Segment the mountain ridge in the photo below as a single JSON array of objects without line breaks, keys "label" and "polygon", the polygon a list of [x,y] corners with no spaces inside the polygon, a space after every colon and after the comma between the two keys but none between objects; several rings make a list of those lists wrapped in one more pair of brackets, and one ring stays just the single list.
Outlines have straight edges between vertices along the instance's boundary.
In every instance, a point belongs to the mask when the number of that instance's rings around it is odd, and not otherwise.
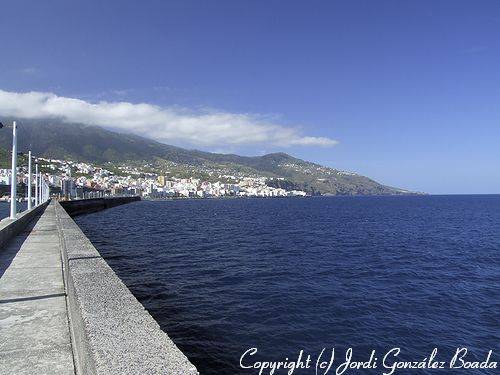
[{"label": "mountain ridge", "polygon": [[[253,175],[267,177],[270,185],[279,186],[285,185],[306,191],[312,194],[348,195],[389,195],[408,194],[412,192],[383,185],[367,177],[353,173],[342,171],[299,159],[283,152],[272,153],[261,156],[242,156],[234,154],[222,154],[196,150],[190,150],[162,143],[135,135],[120,133],[100,127],[75,123],[66,123],[56,119],[24,119],[19,121],[18,140],[18,150],[23,151],[31,149],[34,155],[57,159],[66,159],[103,164],[119,164],[128,162],[147,166],[161,172],[192,173],[204,175],[225,174]],[[5,129],[0,134],[0,148],[8,150],[11,146],[11,133]],[[4,119],[4,123],[9,123],[12,119]]]}]

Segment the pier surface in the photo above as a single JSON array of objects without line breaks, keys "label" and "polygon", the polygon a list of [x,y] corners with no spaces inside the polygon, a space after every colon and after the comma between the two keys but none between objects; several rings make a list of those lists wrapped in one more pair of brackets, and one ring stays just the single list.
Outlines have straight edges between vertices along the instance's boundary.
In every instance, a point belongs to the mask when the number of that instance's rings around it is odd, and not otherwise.
[{"label": "pier surface", "polygon": [[55,205],[49,205],[42,214],[31,223],[0,252],[0,374],[75,374],[67,312],[65,290],[63,278],[59,235],[55,220]]},{"label": "pier surface", "polygon": [[[23,214],[16,220],[3,220],[0,224],[0,374],[150,374],[199,374],[195,368],[124,285],[60,204],[55,201]],[[79,201],[76,215],[85,212],[85,202]],[[95,211],[96,201],[89,201],[89,211]],[[111,206],[117,202],[106,202]]]}]

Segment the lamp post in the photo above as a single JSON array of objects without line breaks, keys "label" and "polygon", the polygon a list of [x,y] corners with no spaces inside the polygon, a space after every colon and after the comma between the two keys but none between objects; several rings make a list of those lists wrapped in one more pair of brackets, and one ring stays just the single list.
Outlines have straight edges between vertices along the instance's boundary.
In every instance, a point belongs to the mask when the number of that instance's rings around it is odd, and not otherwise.
[{"label": "lamp post", "polygon": [[[12,160],[11,183],[11,195],[10,214],[10,218],[14,220],[17,212],[17,126],[14,120],[12,125],[13,131],[12,156]],[[3,123],[0,122],[0,128],[4,127]]]},{"label": "lamp post", "polygon": [[31,151],[29,151],[28,154],[28,189],[27,196],[28,204],[27,209],[30,210],[32,209],[32,190],[31,192],[32,186],[32,158]]},{"label": "lamp post", "polygon": [[35,165],[35,206],[38,206],[39,202],[38,185],[38,173],[39,175],[38,168],[38,162],[36,162]]},{"label": "lamp post", "polygon": [[39,176],[39,193],[38,191],[39,199],[39,204],[43,203],[42,202],[43,197],[42,196],[42,186],[43,182],[42,173],[40,169]]},{"label": "lamp post", "polygon": [[15,219],[17,212],[17,128],[15,120],[13,123],[13,128],[12,151],[12,167],[11,178],[12,176],[11,183],[11,193],[10,216],[11,219]]}]

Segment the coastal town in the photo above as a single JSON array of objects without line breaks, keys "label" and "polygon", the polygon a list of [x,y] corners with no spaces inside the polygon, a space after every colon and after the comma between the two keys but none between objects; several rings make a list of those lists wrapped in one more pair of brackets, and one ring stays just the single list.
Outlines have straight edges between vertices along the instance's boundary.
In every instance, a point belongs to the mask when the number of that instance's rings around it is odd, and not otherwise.
[{"label": "coastal town", "polygon": [[[287,190],[283,188],[268,186],[268,178],[260,176],[250,176],[218,175],[206,180],[196,177],[178,177],[168,172],[162,174],[137,166],[125,165],[105,167],[95,165],[90,163],[56,159],[38,158],[38,164],[44,180],[49,184],[51,195],[66,199],[77,199],[104,196],[119,196],[136,195],[148,199],[191,198],[251,197],[302,197],[308,194],[302,190]],[[27,185],[28,177],[28,171],[26,167],[18,166],[17,185]],[[0,169],[0,185],[5,187],[11,184],[11,169]],[[8,199],[7,189],[2,189],[2,200]]]}]

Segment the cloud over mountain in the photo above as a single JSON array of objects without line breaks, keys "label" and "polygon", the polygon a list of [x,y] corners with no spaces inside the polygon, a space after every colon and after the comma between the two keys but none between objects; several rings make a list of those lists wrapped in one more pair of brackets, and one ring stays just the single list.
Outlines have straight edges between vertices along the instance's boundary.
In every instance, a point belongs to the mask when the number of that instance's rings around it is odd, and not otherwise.
[{"label": "cloud over mountain", "polygon": [[136,104],[128,102],[105,102],[91,103],[80,99],[59,96],[49,92],[35,92],[17,93],[0,90],[0,115],[24,118],[58,118],[68,122],[76,122],[91,125],[96,125],[144,136],[165,143],[182,143],[201,146],[267,145],[285,147],[297,145],[308,146],[333,146],[338,142],[330,138],[305,135],[300,129],[275,123],[257,115],[212,111],[192,111],[171,107],[164,107],[143,103]]}]

